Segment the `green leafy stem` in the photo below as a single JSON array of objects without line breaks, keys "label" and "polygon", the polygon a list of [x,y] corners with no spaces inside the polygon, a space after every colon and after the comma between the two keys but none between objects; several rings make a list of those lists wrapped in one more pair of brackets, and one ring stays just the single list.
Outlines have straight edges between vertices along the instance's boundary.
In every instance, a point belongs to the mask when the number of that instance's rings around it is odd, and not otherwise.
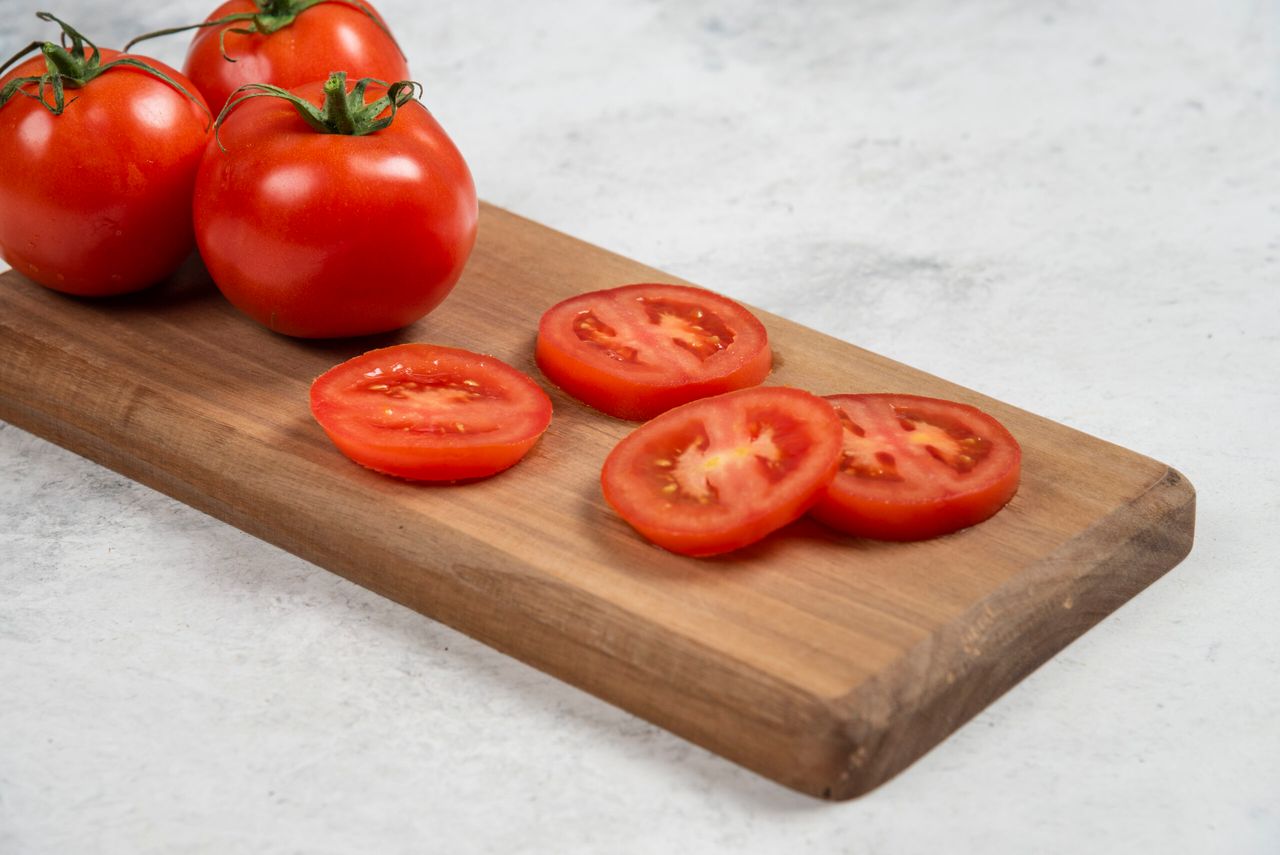
[{"label": "green leafy stem", "polygon": [[[389,83],[371,78],[360,78],[348,93],[346,88],[347,76],[346,71],[334,71],[323,85],[324,101],[320,107],[283,88],[265,83],[250,83],[237,88],[231,95],[215,121],[215,136],[222,151],[226,149],[217,133],[233,109],[249,100],[261,97],[279,98],[291,104],[307,124],[320,133],[361,136],[373,133],[389,126],[394,120],[399,109],[422,93],[423,86],[415,81],[405,80]],[[386,87],[386,91],[380,98],[366,103],[366,93],[370,83]]]},{"label": "green leafy stem", "polygon": [[[131,56],[122,56],[103,64],[100,51],[93,42],[65,22],[48,12],[37,12],[39,20],[58,24],[62,31],[59,43],[33,41],[0,66],[0,75],[30,52],[42,52],[47,67],[43,74],[17,77],[6,83],[0,91],[0,109],[17,94],[36,100],[54,115],[61,115],[67,105],[77,99],[66,100],[66,89],[81,89],[95,78],[112,69],[126,66],[140,70],[162,81],[181,93],[202,109],[212,122],[213,117],[207,106],[180,83],[164,72],[142,60]],[[52,103],[47,97],[52,91]]]}]

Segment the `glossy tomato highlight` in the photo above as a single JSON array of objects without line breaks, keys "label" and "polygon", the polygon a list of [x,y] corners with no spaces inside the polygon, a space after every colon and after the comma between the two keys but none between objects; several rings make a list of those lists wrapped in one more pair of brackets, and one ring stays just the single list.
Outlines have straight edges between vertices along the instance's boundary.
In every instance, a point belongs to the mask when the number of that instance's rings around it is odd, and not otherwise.
[{"label": "glossy tomato highlight", "polygon": [[911,395],[864,394],[827,397],[837,413],[843,429],[839,472],[811,513],[819,521],[850,534],[877,539],[903,541],[930,538],[970,526],[989,518],[1007,504],[1019,488],[1022,449],[1000,422],[974,407],[955,402]]},{"label": "glossy tomato highlight", "polygon": [[582,294],[558,303],[545,312],[539,324],[536,353],[539,368],[557,386],[595,409],[623,419],[644,420],[679,405],[701,398],[759,384],[771,370],[772,357],[765,328],[753,314],[735,301],[700,288],[663,284],[635,284]]},{"label": "glossy tomato highlight", "polygon": [[745,546],[803,515],[834,476],[840,458],[841,426],[833,408],[822,399],[795,388],[759,387],[706,398],[672,409],[633,431],[616,446],[603,464],[602,485],[605,498],[640,534],[667,550],[693,556],[709,556]]},{"label": "glossy tomato highlight", "polygon": [[310,395],[312,413],[327,435],[347,457],[368,468],[405,479],[429,481],[452,481],[490,476],[517,463],[549,426],[553,408],[547,394],[526,375],[493,357],[454,348],[423,344],[403,344],[364,353],[331,369],[313,382]]}]

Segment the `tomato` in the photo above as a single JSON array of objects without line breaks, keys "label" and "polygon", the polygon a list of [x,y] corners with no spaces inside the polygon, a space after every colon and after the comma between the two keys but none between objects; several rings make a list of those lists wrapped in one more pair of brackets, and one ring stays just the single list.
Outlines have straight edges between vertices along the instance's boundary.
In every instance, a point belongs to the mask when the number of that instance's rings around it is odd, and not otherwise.
[{"label": "tomato", "polygon": [[671,410],[636,429],[616,446],[603,464],[602,483],[605,498],[627,522],[647,538],[670,551],[695,556],[709,556],[745,546],[803,515],[835,474],[840,457],[841,427],[834,410],[822,399],[801,390],[783,387],[758,387],[702,399]]},{"label": "tomato", "polygon": [[839,472],[811,514],[832,527],[854,535],[885,540],[915,540],[938,536],[981,522],[998,512],[1015,494],[1020,479],[1021,449],[1015,439],[996,419],[966,404],[912,395],[866,394],[829,396],[843,427],[843,445]]},{"label": "tomato", "polygon": [[[389,126],[363,135],[317,131],[282,97],[253,97],[225,115],[216,140],[211,142],[197,178],[194,217],[198,246],[214,281],[231,303],[272,330],[298,337],[342,337],[382,332],[406,326],[432,310],[448,295],[459,278],[476,238],[478,204],[472,177],[460,153],[424,106],[412,99],[399,108]],[[339,97],[357,98],[336,73],[328,82],[301,87],[294,92],[312,109]],[[384,86],[369,85],[370,99],[386,93]]]},{"label": "tomato", "polygon": [[496,358],[453,348],[423,344],[403,344],[364,353],[333,368],[315,380],[310,392],[311,412],[329,437],[346,456],[369,469],[411,480],[448,481],[486,477],[512,466],[525,455],[551,423],[552,403],[544,391],[530,378]]},{"label": "tomato", "polygon": [[537,361],[545,376],[570,395],[601,411],[623,419],[644,420],[692,400],[760,384],[767,376],[773,363],[765,328],[746,308],[727,298],[699,288],[662,284],[635,284],[577,295],[553,306],[540,319],[536,350]]},{"label": "tomato", "polygon": [[[355,77],[371,77],[388,82],[410,77],[407,62],[381,16],[366,2],[323,2],[296,12],[299,2],[230,0],[211,12],[205,23],[218,21],[230,16],[261,16],[258,20],[240,18],[222,25],[208,26],[198,29],[188,50],[183,70],[215,108],[220,110],[234,90],[247,83],[264,82],[290,89],[326,78],[333,69],[345,69]],[[255,33],[236,32],[253,27]]]},{"label": "tomato", "polygon": [[[21,63],[0,81],[0,91],[12,84],[18,87],[0,109],[0,253],[14,269],[49,288],[81,296],[104,296],[139,290],[172,274],[195,246],[190,216],[195,177],[209,134],[211,115],[189,81],[173,69],[150,58],[103,49],[96,55],[45,43],[86,78],[78,87],[65,78],[61,108],[50,81],[37,80],[48,71],[44,55]],[[187,94],[129,62],[143,62],[187,90]]]}]

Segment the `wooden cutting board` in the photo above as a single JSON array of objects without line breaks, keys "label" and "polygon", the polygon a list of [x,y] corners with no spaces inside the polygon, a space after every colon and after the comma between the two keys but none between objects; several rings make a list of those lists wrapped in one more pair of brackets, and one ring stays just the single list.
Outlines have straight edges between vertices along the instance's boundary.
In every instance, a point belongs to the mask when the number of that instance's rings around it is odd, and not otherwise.
[{"label": "wooden cutting board", "polygon": [[309,416],[309,381],[337,362],[374,347],[412,339],[487,351],[540,379],[532,357],[536,323],[543,309],[571,294],[627,282],[679,280],[498,209],[484,205],[478,245],[463,280],[443,307],[405,332],[336,343],[307,343],[274,335],[233,311],[194,261],[170,283],[143,294],[97,302],[63,297],[10,272],[0,280],[0,416],[451,626],[792,788],[829,799],[863,794],[905,767],[1045,660],[1181,560],[1192,546],[1195,491],[1171,467],[763,312],[778,361],[769,383],[803,387],[817,393],[899,391],[968,401],[998,416],[1021,442],[1025,455],[1022,488],[1008,507],[988,523],[934,541],[896,545],[843,537],[804,520],[730,557],[700,561],[671,555],[642,541],[603,501],[597,481],[604,456],[634,425],[595,413],[548,386],[556,408],[552,427],[523,463],[492,479],[461,486],[417,486],[368,472],[339,455]]}]

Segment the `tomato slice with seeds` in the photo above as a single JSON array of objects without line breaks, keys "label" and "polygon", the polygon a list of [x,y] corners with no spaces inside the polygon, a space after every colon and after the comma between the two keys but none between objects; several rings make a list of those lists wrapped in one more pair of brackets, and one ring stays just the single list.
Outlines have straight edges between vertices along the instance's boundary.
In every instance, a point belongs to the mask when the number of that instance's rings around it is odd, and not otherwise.
[{"label": "tomato slice with seeds", "polygon": [[411,343],[371,351],[340,364],[314,380],[310,396],[313,415],[336,446],[353,461],[380,472],[412,480],[449,481],[486,477],[518,463],[549,425],[553,411],[549,397],[532,379],[496,358],[448,347]]},{"label": "tomato slice with seeds", "polygon": [[832,407],[822,399],[801,390],[783,387],[760,387],[705,398],[670,410],[635,430],[616,446],[604,463],[601,480],[605,498],[627,522],[647,538],[670,551],[695,556],[709,556],[745,546],[803,515],[835,475],[841,444],[841,425]]},{"label": "tomato slice with seeds", "polygon": [[578,295],[551,307],[540,320],[536,351],[537,362],[546,377],[570,395],[607,414],[630,420],[645,420],[692,400],[760,384],[767,376],[773,363],[765,328],[754,315],[738,303],[703,289],[668,284],[635,284]]},{"label": "tomato slice with seeds", "polygon": [[979,523],[997,513],[1015,494],[1020,480],[1021,448],[1014,438],[996,419],[969,405],[913,395],[864,394],[829,396],[844,430],[839,472],[810,515],[845,533],[876,539],[902,541],[931,538]]}]

